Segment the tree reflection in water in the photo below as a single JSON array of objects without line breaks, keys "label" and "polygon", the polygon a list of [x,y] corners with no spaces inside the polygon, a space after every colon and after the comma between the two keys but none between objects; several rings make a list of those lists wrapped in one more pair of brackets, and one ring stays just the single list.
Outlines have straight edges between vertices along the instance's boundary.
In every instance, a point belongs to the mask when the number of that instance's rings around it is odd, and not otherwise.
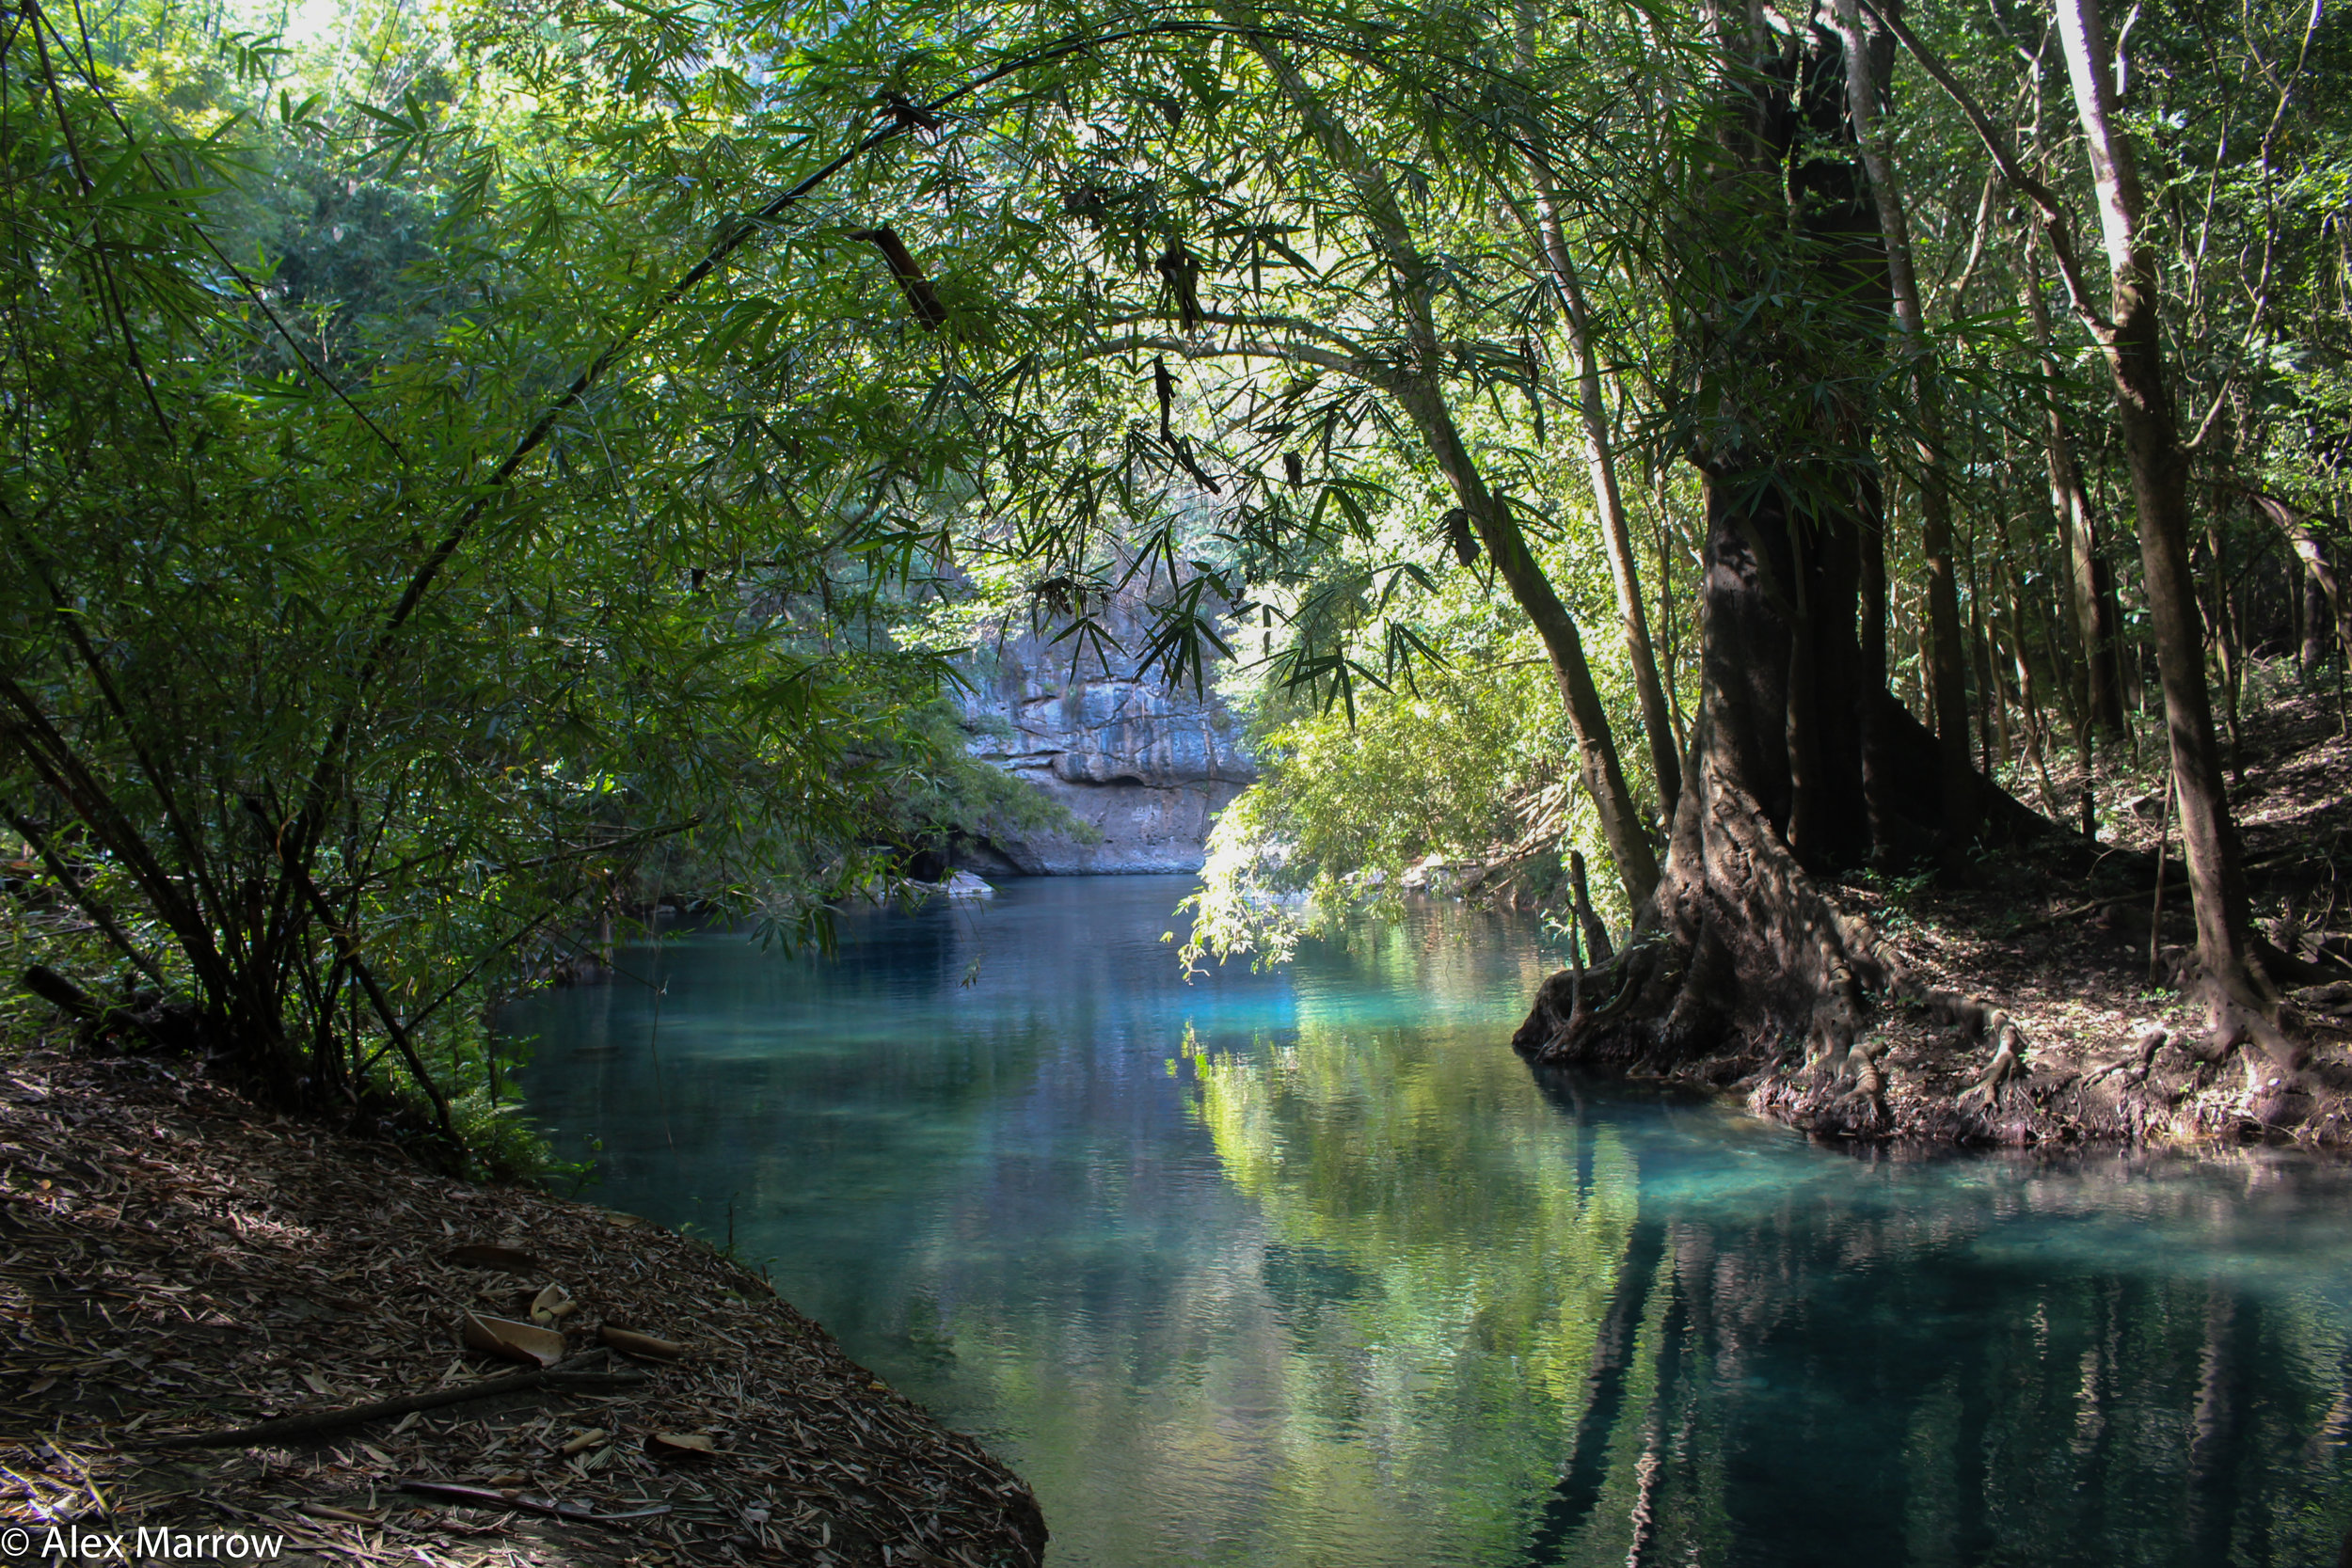
[{"label": "tree reflection in water", "polygon": [[617,985],[536,997],[509,1021],[541,1037],[533,1110],[604,1145],[604,1202],[717,1232],[731,1199],[738,1247],[890,1382],[990,1442],[1037,1485],[1055,1532],[1054,1567],[1512,1568],[1538,1564],[2326,1564],[2352,1513],[2344,1455],[2352,1292],[2352,1180],[2337,1169],[2254,1152],[2216,1158],[1925,1158],[1825,1150],[1731,1110],[1530,1075],[1503,1042],[1549,960],[1530,925],[1431,912],[1304,949],[1289,971],[1182,981],[1162,933],[1184,882],[1124,878],[1012,884],[992,907],[850,920],[838,964],[783,959],[715,932],[627,959],[669,985],[655,1041],[650,993]]},{"label": "tree reflection in water", "polygon": [[[1505,1251],[1478,1245],[1479,1216],[1464,1212],[1460,1164],[1365,1119],[1368,1096],[1332,1093],[1332,1073],[1359,1056],[1302,1020],[1293,1052],[1211,1061],[1200,1072],[1202,1108],[1234,1182],[1259,1201],[1274,1227],[1374,1275],[1386,1259],[1411,1274],[1367,1304],[1360,1290],[1327,1299],[1384,1344],[1467,1342],[1510,1323],[1528,1389],[1556,1410],[1565,1449],[1515,1560],[1528,1563],[2328,1563],[2352,1516],[2344,1447],[2352,1402],[2345,1340],[2344,1172],[2273,1153],[1980,1155],[1779,1148],[1744,1176],[1721,1164],[1713,1118],[1543,1074],[1545,1097],[1583,1133],[1572,1184],[1522,1171],[1488,1225],[1535,1244]],[[1419,1433],[1433,1458],[1477,1435],[1437,1421]],[[1471,1398],[1488,1435],[1508,1427],[1489,1395]],[[1368,1146],[1407,1153],[1394,1164],[1367,1157]]]}]

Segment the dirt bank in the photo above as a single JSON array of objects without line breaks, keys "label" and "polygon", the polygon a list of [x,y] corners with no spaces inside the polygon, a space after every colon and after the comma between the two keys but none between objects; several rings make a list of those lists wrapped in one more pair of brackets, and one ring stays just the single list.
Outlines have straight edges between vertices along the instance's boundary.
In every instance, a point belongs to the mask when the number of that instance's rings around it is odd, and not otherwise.
[{"label": "dirt bank", "polygon": [[[0,1519],[107,1528],[167,1524],[284,1534],[289,1560],[482,1564],[755,1562],[1035,1568],[1046,1530],[1027,1486],[971,1441],[947,1431],[845,1356],[830,1337],[709,1247],[629,1217],[526,1191],[476,1187],[425,1172],[397,1149],[270,1117],[175,1062],[34,1054],[0,1064]],[[534,1299],[553,1314],[564,1372],[534,1386],[301,1434],[191,1448],[171,1441],[476,1386],[531,1370],[461,1343],[466,1313],[528,1320]],[[675,1343],[676,1356],[637,1340],[607,1345],[607,1325]]]},{"label": "dirt bank", "polygon": [[[2097,846],[2055,841],[1983,859],[1966,889],[1940,888],[1928,879],[1859,877],[1822,886],[1837,918],[1864,930],[1884,964],[1869,1030],[1854,1055],[1806,1062],[1804,1027],[1758,1031],[1669,1056],[1617,1059],[1565,1048],[1573,985],[1565,974],[1549,980],[1514,1043],[1536,1063],[1668,1083],[1740,1099],[1753,1112],[1830,1137],[1991,1144],[2176,1143],[2258,1139],[2352,1148],[2352,983],[2290,984],[2281,1020],[2311,1054],[2301,1074],[2282,1074],[2250,1045],[2213,1055],[2203,1041],[2201,1013],[2175,986],[2195,936],[2175,835],[2160,899],[2154,853],[2167,830],[2152,747],[2139,768],[2120,768],[2095,782],[2101,825]],[[2249,718],[2233,803],[2245,841],[2256,912],[2269,937],[2310,967],[2307,983],[2352,955],[2352,743],[2331,696],[2286,696]],[[2080,774],[2058,773],[2045,797],[2037,779],[2015,783],[2039,802],[2060,806],[2079,799]]]}]

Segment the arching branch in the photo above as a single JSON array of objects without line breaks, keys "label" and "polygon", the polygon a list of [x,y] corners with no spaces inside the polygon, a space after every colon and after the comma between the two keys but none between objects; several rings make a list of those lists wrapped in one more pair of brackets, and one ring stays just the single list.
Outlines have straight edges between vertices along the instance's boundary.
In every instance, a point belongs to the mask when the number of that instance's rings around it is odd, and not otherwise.
[{"label": "arching branch", "polygon": [[1863,11],[1895,37],[1959,107],[1987,149],[2005,182],[2035,204],[2074,310],[2094,335],[2104,339],[2113,325],[2086,288],[2066,210],[2056,194],[2028,172],[2007,137],[1936,54],[1926,47],[1900,19],[1872,4],[1872,0],[1855,0]]}]

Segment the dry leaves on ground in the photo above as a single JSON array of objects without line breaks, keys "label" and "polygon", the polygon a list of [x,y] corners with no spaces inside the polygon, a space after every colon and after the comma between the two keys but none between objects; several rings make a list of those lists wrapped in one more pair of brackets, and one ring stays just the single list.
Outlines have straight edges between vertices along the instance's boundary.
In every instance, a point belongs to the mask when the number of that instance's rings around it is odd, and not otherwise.
[{"label": "dry leaves on ground", "polygon": [[[236,1523],[285,1532],[295,1556],[404,1563],[767,1561],[993,1567],[1039,1561],[1044,1527],[1027,1487],[970,1440],[946,1431],[847,1358],[829,1337],[708,1247],[628,1217],[522,1190],[480,1188],[422,1171],[399,1151],[265,1115],[179,1063],[38,1054],[0,1066],[0,1518],[63,1523]],[[532,1387],[254,1447],[171,1448],[169,1441],[509,1377],[562,1357]]]}]

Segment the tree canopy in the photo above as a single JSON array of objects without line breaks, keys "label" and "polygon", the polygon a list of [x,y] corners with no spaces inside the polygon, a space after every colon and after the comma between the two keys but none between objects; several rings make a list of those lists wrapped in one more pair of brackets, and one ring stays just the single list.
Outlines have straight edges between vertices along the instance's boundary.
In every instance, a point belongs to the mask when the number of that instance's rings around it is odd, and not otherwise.
[{"label": "tree canopy", "polygon": [[1049,626],[1077,669],[1108,652],[1114,595],[1149,604],[1142,665],[1257,714],[1266,775],[1220,830],[1203,934],[1223,949],[1279,940],[1287,895],[1388,888],[1431,859],[1509,860],[1517,885],[1550,890],[1565,847],[1592,858],[1598,927],[1666,927],[1715,848],[1682,839],[1734,785],[1797,873],[1964,863],[1979,834],[2027,832],[2007,789],[2066,819],[2053,770],[2169,743],[2213,972],[2250,1005],[2220,778],[2256,659],[2340,659],[2352,184],[2343,23],[2315,6],[2168,0],[2105,22],[2084,5],[1766,7],[1151,4],[348,6],[317,29],[144,1],[14,11],[0,40],[0,177],[7,181],[0,794],[40,917],[23,930],[81,1009],[202,1037],[292,1093],[497,1101],[481,1006],[660,896],[698,900],[820,942],[838,900],[886,887],[926,833],[1044,809],[968,758],[949,708],[957,638],[991,625]]}]

